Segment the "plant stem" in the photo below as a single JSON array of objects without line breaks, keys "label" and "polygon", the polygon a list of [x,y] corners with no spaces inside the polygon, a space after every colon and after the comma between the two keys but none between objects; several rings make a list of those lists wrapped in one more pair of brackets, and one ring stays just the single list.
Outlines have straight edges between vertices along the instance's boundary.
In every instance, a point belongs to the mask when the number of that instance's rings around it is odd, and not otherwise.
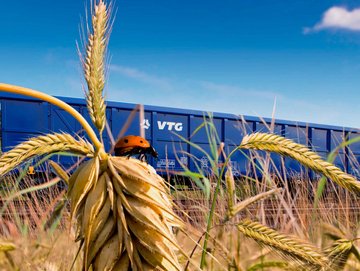
[{"label": "plant stem", "polygon": [[13,85],[2,83],[0,83],[0,91],[4,91],[17,94],[28,96],[46,101],[63,109],[74,117],[82,126],[88,135],[90,139],[93,143],[95,148],[102,159],[106,159],[107,155],[105,152],[103,145],[99,140],[96,135],[94,131],[82,115],[72,107],[66,103],[54,97],[44,93],[31,89]]},{"label": "plant stem", "polygon": [[207,245],[209,237],[209,233],[212,226],[212,222],[214,213],[215,211],[216,201],[218,194],[220,190],[221,179],[219,178],[218,178],[216,187],[214,193],[210,211],[209,216],[207,222],[207,227],[204,239],[203,249],[201,257],[200,268],[201,269],[203,269],[205,265],[205,259],[207,251]]},{"label": "plant stem", "polygon": [[201,257],[200,265],[200,269],[203,269],[205,265],[205,259],[207,251],[207,245],[209,237],[209,233],[212,225],[213,216],[215,211],[217,197],[220,191],[221,182],[225,171],[226,166],[229,162],[233,154],[241,148],[239,145],[238,147],[233,150],[226,158],[224,162],[219,175],[218,176],[217,182],[213,197],[210,211],[209,216],[207,222],[207,227],[204,239],[203,249]]}]

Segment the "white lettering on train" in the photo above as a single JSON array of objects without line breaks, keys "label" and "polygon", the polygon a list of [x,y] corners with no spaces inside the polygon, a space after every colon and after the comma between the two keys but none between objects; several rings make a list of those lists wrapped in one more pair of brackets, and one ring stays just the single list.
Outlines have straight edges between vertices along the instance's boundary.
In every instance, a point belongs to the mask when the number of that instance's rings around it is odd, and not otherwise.
[{"label": "white lettering on train", "polygon": [[[179,132],[183,130],[183,123],[179,122],[163,121],[157,121],[159,130],[165,130],[172,131],[174,130]],[[149,129],[151,125],[149,119],[144,119],[142,125],[145,129]]]},{"label": "white lettering on train", "polygon": [[173,130],[178,131],[182,131],[183,129],[183,123],[178,122],[162,121],[157,121],[159,130],[164,130],[166,127],[167,125],[167,130],[171,131]]}]

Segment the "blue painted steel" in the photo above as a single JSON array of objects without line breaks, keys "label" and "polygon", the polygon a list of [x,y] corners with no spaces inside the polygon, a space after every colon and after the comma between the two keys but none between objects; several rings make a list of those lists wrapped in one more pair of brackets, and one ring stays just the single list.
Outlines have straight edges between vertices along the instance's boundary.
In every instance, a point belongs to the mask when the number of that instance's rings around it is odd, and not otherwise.
[{"label": "blue painted steel", "polygon": [[[209,120],[209,119],[202,116],[198,117],[199,116],[192,116],[190,123],[191,139],[192,142],[197,143],[208,143],[209,141],[207,133],[205,128],[203,128],[194,133],[204,122],[204,120],[210,121]],[[223,138],[222,125],[223,119],[217,118],[213,118],[212,121],[215,127],[220,140]]]},{"label": "blue painted steel", "polygon": [[166,172],[170,173],[172,171],[182,171],[181,163],[185,166],[189,165],[187,146],[184,142],[180,142],[179,140],[175,141],[169,141],[157,140],[156,145],[156,149],[159,154],[158,158],[153,164],[159,172],[166,173]]},{"label": "blue painted steel", "polygon": [[[206,151],[210,151],[207,135],[205,129],[200,129],[194,136],[193,133],[208,115],[206,112],[155,106],[145,106],[145,120],[143,124],[146,137],[160,154],[157,160],[152,159],[151,164],[160,172],[175,172],[183,170],[180,163],[190,166],[190,170],[196,170],[195,161],[199,167],[206,171],[210,166],[206,156],[195,148],[184,143],[176,134],[188,139],[201,147]],[[84,135],[78,122],[67,113],[45,102],[26,97],[4,93],[0,93],[1,111],[1,149],[5,151],[24,140],[32,136],[37,136],[51,131],[58,132],[65,132],[73,134]],[[310,146],[324,158],[346,138],[352,138],[360,136],[360,129],[282,120],[276,120],[273,132],[282,135],[299,143]],[[222,113],[211,113],[220,140],[225,142],[225,151],[227,155],[240,143],[245,133],[260,132],[268,132],[271,125],[271,119],[267,118],[262,119],[251,116],[239,116]],[[131,113],[136,105],[125,103],[108,101],[107,106],[107,121],[115,139]],[[357,169],[360,158],[360,142],[339,150],[339,154],[335,161],[336,165],[345,170],[358,176],[360,175]],[[231,159],[234,175],[262,173],[253,167],[247,158],[249,151],[244,151],[244,155],[238,151]],[[295,176],[301,172],[306,172],[306,169],[290,158],[283,159],[279,155],[271,154],[274,164],[267,165],[282,174],[282,164],[284,163],[287,170],[287,174]],[[89,121],[85,99],[74,98],[58,97],[73,106]],[[140,134],[139,114],[137,113],[124,134]],[[253,157],[257,165],[262,165],[265,153],[259,152],[257,157]],[[70,165],[75,159],[66,157],[59,160],[64,166]],[[111,149],[109,137],[105,131],[103,137],[107,150]]]},{"label": "blue painted steel", "polygon": [[[360,154],[360,142],[359,142],[352,144],[350,147],[351,152],[355,154]],[[355,138],[355,137],[359,136],[359,134],[351,133],[349,137],[351,139]]]},{"label": "blue painted steel", "polygon": [[[111,126],[114,138],[116,139],[122,129],[122,125],[123,126],[130,115],[132,110],[130,109],[114,108],[110,108],[112,116],[111,121],[112,126]],[[128,135],[135,134],[139,136],[140,132],[139,113],[137,112],[134,116],[133,121],[130,122],[129,126],[124,135]],[[145,129],[145,137],[149,140],[151,141],[152,137],[151,132],[150,121],[151,123],[151,113],[149,112],[145,112],[145,123],[143,124]]]}]

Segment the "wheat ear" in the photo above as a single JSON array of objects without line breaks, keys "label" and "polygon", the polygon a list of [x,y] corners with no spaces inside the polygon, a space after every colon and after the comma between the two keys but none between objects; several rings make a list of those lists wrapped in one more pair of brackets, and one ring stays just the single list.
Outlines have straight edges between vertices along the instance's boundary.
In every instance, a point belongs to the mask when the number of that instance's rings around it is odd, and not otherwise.
[{"label": "wheat ear", "polygon": [[105,82],[105,64],[106,50],[108,42],[109,22],[109,18],[106,4],[102,1],[98,1],[100,2],[95,6],[94,13],[92,16],[92,33],[89,33],[85,56],[83,59],[83,69],[88,88],[88,92],[86,93],[87,105],[90,117],[95,126],[99,129],[100,133],[104,130],[106,117],[106,108],[103,93]]},{"label": "wheat ear", "polygon": [[323,255],[317,251],[317,248],[312,245],[288,236],[281,234],[273,229],[270,228],[257,222],[254,222],[247,219],[239,222],[237,226],[238,230],[248,237],[263,245],[269,246],[275,249],[285,256],[301,262],[314,268],[323,268],[327,266],[328,259]]},{"label": "wheat ear", "polygon": [[244,137],[239,148],[248,149],[255,149],[273,152],[290,157],[313,170],[322,174],[335,182],[342,187],[347,189],[359,195],[360,195],[360,183],[352,176],[346,173],[331,163],[325,161],[317,154],[306,147],[291,140],[275,134],[257,133],[252,134]]},{"label": "wheat ear", "polygon": [[91,269],[95,271],[110,270],[159,270],[180,271],[181,269],[175,251],[181,251],[172,232],[172,226],[181,226],[182,223],[172,210],[172,204],[169,199],[164,180],[158,175],[152,167],[136,159],[120,157],[110,157],[106,160],[100,161],[97,156],[82,164],[72,175],[69,179],[68,197],[71,203],[71,216],[78,220],[77,240],[84,240],[84,253],[83,270]]},{"label": "wheat ear", "polygon": [[93,146],[85,140],[81,139],[76,140],[74,137],[69,134],[63,133],[57,133],[53,134],[49,134],[31,138],[27,141],[20,144],[11,150],[3,154],[0,158],[0,176],[8,172],[16,167],[26,160],[35,156],[53,153],[66,151],[72,153],[82,155],[89,156],[93,155],[94,151]]},{"label": "wheat ear", "polygon": [[326,254],[330,261],[331,267],[334,270],[342,270],[344,267],[351,253],[353,247],[353,243],[351,240],[343,239],[338,239],[333,243],[331,247],[327,248],[324,252]]}]

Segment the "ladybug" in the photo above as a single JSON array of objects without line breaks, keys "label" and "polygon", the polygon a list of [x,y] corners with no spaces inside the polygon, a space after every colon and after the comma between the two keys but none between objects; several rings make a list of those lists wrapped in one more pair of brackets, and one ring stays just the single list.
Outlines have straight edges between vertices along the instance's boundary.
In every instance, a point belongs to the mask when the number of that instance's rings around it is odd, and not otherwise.
[{"label": "ladybug", "polygon": [[158,155],[158,154],[148,141],[142,137],[133,135],[129,135],[119,139],[115,146],[114,150],[116,156],[126,156],[131,157],[129,156],[139,155],[138,158],[139,159],[146,162],[147,154],[149,154],[157,159]]}]

